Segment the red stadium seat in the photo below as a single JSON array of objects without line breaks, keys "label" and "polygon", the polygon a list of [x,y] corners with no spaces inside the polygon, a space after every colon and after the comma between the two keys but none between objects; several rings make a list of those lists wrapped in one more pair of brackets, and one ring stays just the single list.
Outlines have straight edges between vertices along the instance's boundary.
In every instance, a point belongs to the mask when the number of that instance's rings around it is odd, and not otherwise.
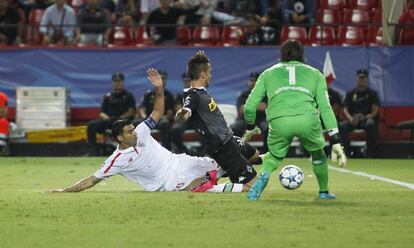
[{"label": "red stadium seat", "polygon": [[43,36],[40,32],[39,30],[39,26],[38,25],[34,25],[32,26],[28,25],[24,27],[23,32],[23,42],[28,45],[40,45],[42,44]]},{"label": "red stadium seat", "polygon": [[414,28],[403,28],[400,33],[400,44],[403,45],[414,45]]},{"label": "red stadium seat", "polygon": [[365,45],[364,29],[360,27],[352,26],[343,26],[339,28],[338,39],[338,43],[343,46],[358,45]]},{"label": "red stadium seat", "polygon": [[341,23],[341,21],[340,12],[329,9],[319,9],[318,12],[317,19],[319,23],[328,24],[328,25]]},{"label": "red stadium seat", "polygon": [[343,8],[347,7],[347,4],[345,0],[320,0],[320,3],[319,8],[322,9],[329,9],[338,11],[343,9]]},{"label": "red stadium seat", "polygon": [[28,20],[28,24],[32,24],[36,25],[40,24],[43,14],[44,14],[44,10],[40,9],[31,9],[31,10],[29,14]]},{"label": "red stadium seat", "polygon": [[368,11],[364,10],[355,9],[353,10],[345,10],[344,13],[343,23],[346,25],[359,24],[366,24],[370,22],[369,13]]},{"label": "red stadium seat", "polygon": [[183,45],[181,46],[189,45],[191,42],[191,31],[189,27],[185,26],[178,26],[176,30],[176,35],[177,45]]},{"label": "red stadium seat", "polygon": [[374,8],[378,7],[378,6],[377,2],[381,2],[378,0],[350,0],[349,3],[349,8],[354,9],[366,10],[368,11]]},{"label": "red stadium seat", "polygon": [[244,31],[244,28],[240,26],[226,26],[223,28],[222,37],[222,41],[224,46],[236,46],[240,44],[240,40],[243,35]]},{"label": "red stadium seat", "polygon": [[314,46],[325,45],[333,45],[336,43],[335,32],[333,27],[329,27],[323,26],[325,27],[317,26],[312,26],[309,33],[309,41],[310,45]]},{"label": "red stadium seat", "polygon": [[204,26],[200,27],[196,27],[193,31],[193,37],[194,45],[197,46],[213,45],[218,45],[220,40],[220,32],[218,27],[208,26]]},{"label": "red stadium seat", "polygon": [[308,40],[306,28],[305,27],[293,26],[283,26],[281,33],[280,40],[281,44],[285,41],[289,39],[293,39],[298,40],[304,44],[304,45],[308,44]]},{"label": "red stadium seat", "polygon": [[374,27],[369,27],[368,30],[367,43],[372,46],[380,45],[384,44],[382,42],[382,28],[381,26],[378,26]]},{"label": "red stadium seat", "polygon": [[154,41],[153,40],[148,34],[145,26],[139,26],[136,31],[136,46],[140,46],[138,47],[145,46],[152,46],[154,45]]},{"label": "red stadium seat", "polygon": [[126,46],[131,45],[132,41],[131,34],[128,28],[122,27],[115,27],[113,31],[111,33],[109,37],[109,47],[120,46]]},{"label": "red stadium seat", "polygon": [[380,9],[373,9],[372,12],[372,22],[376,24],[381,24],[382,22],[382,10]]}]

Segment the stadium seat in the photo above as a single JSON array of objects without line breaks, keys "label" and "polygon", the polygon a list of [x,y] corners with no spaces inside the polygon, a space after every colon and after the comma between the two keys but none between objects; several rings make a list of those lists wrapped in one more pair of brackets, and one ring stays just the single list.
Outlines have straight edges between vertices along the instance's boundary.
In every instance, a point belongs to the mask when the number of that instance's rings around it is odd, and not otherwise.
[{"label": "stadium seat", "polygon": [[23,40],[24,44],[29,45],[40,45],[42,44],[43,36],[40,32],[39,30],[39,26],[37,25],[28,25],[23,28]]},{"label": "stadium seat", "polygon": [[189,45],[191,42],[191,31],[189,27],[185,26],[178,26],[176,30],[176,37],[177,45],[186,46],[184,45]]},{"label": "stadium seat", "polygon": [[325,26],[324,27],[318,26],[312,26],[309,33],[309,41],[310,45],[314,46],[325,45],[333,45],[336,43],[335,32],[333,27],[329,27]]},{"label": "stadium seat", "polygon": [[372,22],[375,24],[382,24],[382,10],[377,8],[378,9],[373,9],[372,12]]},{"label": "stadium seat", "polygon": [[305,46],[308,42],[307,32],[305,27],[293,26],[283,26],[281,33],[280,40],[281,44],[285,41],[289,39],[293,39],[298,40],[304,44]]},{"label": "stadium seat", "polygon": [[152,39],[148,34],[145,26],[139,26],[136,31],[136,46],[141,47],[149,46],[153,46],[154,45],[154,41]]},{"label": "stadium seat", "polygon": [[223,28],[222,37],[222,41],[224,46],[236,46],[240,44],[240,39],[244,32],[244,31],[243,27],[239,26],[226,26]]},{"label": "stadium seat", "polygon": [[28,20],[28,24],[36,25],[40,24],[44,11],[45,10],[39,9],[31,9],[30,13],[29,14]]},{"label": "stadium seat", "polygon": [[109,47],[124,46],[126,46],[131,45],[132,41],[131,36],[131,34],[128,28],[122,27],[115,27],[112,31],[109,37]]},{"label": "stadium seat", "polygon": [[329,9],[319,9],[318,11],[317,20],[319,23],[328,24],[328,25],[341,23],[341,19],[340,12]]},{"label": "stadium seat", "polygon": [[237,118],[238,114],[237,108],[236,105],[228,104],[218,104],[218,108],[219,108],[224,117],[224,118],[229,126],[234,123]]},{"label": "stadium seat", "polygon": [[381,2],[378,0],[350,0],[349,3],[349,8],[353,9],[357,9],[370,11],[373,8],[379,7],[378,6],[377,2]]},{"label": "stadium seat", "polygon": [[374,27],[369,27],[368,30],[367,43],[371,46],[382,45],[382,28],[381,26],[378,26]]},{"label": "stadium seat", "polygon": [[345,10],[344,12],[343,23],[344,25],[361,24],[367,24],[370,22],[369,13],[368,11],[364,10],[355,9],[353,10]]},{"label": "stadium seat", "polygon": [[339,28],[338,35],[338,44],[343,46],[358,45],[365,45],[364,29],[360,27],[352,26],[342,26]]},{"label": "stadium seat", "polygon": [[344,0],[320,0],[319,4],[319,8],[322,9],[329,9],[337,11],[339,11],[346,7],[347,7],[347,2]]},{"label": "stadium seat", "polygon": [[414,45],[414,29],[412,28],[402,28],[400,32],[400,44],[403,45]]},{"label": "stadium seat", "polygon": [[202,26],[200,27],[196,27],[193,31],[193,36],[194,46],[201,46],[210,45],[214,46],[219,44],[220,38],[220,32],[218,27],[212,26]]}]

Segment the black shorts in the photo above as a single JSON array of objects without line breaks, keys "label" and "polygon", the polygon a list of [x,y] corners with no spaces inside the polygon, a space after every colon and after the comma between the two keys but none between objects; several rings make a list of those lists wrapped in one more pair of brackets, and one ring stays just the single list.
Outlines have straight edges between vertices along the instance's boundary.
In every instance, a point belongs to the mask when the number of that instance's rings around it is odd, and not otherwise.
[{"label": "black shorts", "polygon": [[244,142],[241,138],[237,136],[233,136],[239,145],[241,149],[241,154],[248,160],[255,155],[256,151],[256,149],[246,142]]},{"label": "black shorts", "polygon": [[249,164],[247,160],[242,153],[241,147],[234,137],[232,137],[216,152],[210,154],[211,156],[219,165],[226,173],[229,177],[232,183],[239,183],[244,184],[252,180],[257,174],[253,167]]}]

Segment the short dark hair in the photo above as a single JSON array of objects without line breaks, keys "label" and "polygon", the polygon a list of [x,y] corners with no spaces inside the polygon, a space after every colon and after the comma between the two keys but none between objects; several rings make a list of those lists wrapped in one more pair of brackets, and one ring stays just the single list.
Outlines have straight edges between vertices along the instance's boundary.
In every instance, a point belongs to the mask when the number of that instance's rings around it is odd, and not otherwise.
[{"label": "short dark hair", "polygon": [[299,41],[290,39],[284,42],[281,46],[280,50],[281,62],[297,61],[304,62],[304,50],[303,46]]},{"label": "short dark hair", "polygon": [[112,124],[112,137],[119,142],[118,138],[117,137],[123,133],[123,129],[124,127],[129,125],[133,123],[129,120],[123,119],[121,119],[116,121]]},{"label": "short dark hair", "polygon": [[207,64],[211,63],[210,62],[208,57],[203,53],[197,52],[189,61],[187,67],[188,73],[191,80],[195,80],[199,78],[201,72],[207,70]]}]

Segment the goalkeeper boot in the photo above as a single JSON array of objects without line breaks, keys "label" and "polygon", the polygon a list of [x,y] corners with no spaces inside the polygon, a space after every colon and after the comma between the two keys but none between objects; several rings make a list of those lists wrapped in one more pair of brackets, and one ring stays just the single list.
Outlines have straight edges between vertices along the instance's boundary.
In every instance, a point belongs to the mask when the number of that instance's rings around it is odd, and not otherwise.
[{"label": "goalkeeper boot", "polygon": [[195,187],[190,191],[193,192],[205,192],[210,189],[214,187],[214,185],[217,185],[218,180],[217,175],[217,171],[215,170],[213,170],[208,172],[207,173],[205,177],[205,178],[201,184]]},{"label": "goalkeeper boot", "polygon": [[268,182],[270,177],[270,173],[266,172],[262,172],[257,179],[249,191],[247,196],[249,201],[255,201],[259,199],[261,195]]},{"label": "goalkeeper boot", "polygon": [[336,199],[336,195],[334,193],[328,192],[319,192],[319,199]]}]

